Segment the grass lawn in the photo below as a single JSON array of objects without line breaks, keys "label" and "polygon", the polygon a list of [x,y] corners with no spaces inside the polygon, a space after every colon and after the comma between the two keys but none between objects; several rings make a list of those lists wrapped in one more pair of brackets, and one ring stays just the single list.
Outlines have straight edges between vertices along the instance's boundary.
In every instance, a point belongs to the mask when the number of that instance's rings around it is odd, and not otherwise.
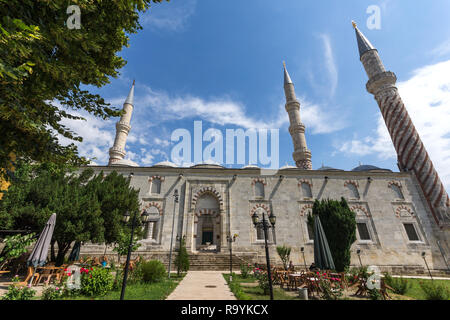
[{"label": "grass lawn", "polygon": [[[155,283],[151,284],[141,283],[131,283],[127,284],[126,289],[125,296],[125,300],[164,300],[176,287],[182,279],[183,279],[184,275],[177,276],[176,274],[172,274],[170,280],[166,279],[160,282]],[[80,295],[75,297],[67,298],[67,300],[120,300],[121,288],[118,289],[110,292],[102,297],[89,297]]]},{"label": "grass lawn", "polygon": [[[264,295],[262,290],[257,284],[257,279],[252,276],[248,276],[248,278],[242,278],[242,276],[238,274],[234,274],[232,284],[229,283],[229,274],[223,274],[223,275],[231,290],[238,300],[268,300],[270,295]],[[430,282],[433,280],[413,278],[408,278],[407,280],[410,285],[410,287],[404,295],[400,295],[389,292],[389,294],[393,300],[425,300],[425,295],[419,284],[421,282]],[[296,292],[292,291],[287,291],[276,286],[274,286],[273,291],[275,300],[300,300]],[[434,280],[434,284],[442,284],[446,286],[449,291],[450,289],[450,280]],[[369,298],[353,296],[354,290],[344,299],[355,300],[366,300]],[[251,284],[251,286],[245,285],[247,284]]]},{"label": "grass lawn", "polygon": [[[229,286],[231,290],[238,300],[270,300],[270,295],[264,295],[263,290],[257,286],[257,279],[249,275],[248,278],[244,278],[239,274],[233,274],[233,284],[230,285],[229,280],[229,274],[223,274],[223,275]],[[273,287],[274,300],[300,300],[298,296],[295,292],[289,292],[277,287]],[[256,284],[256,286],[247,286],[244,284]]]},{"label": "grass lawn", "polygon": [[439,280],[423,279],[411,278],[407,278],[408,283],[412,286],[407,290],[407,291],[404,296],[412,298],[416,300],[424,300],[425,296],[423,291],[420,286],[419,282],[424,282],[431,283],[432,281],[436,284],[445,285],[449,291],[450,289],[450,280]]}]

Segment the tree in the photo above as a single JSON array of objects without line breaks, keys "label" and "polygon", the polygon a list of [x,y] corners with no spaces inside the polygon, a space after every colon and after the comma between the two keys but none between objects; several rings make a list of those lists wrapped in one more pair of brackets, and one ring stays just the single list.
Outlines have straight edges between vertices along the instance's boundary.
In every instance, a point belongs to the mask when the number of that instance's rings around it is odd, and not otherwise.
[{"label": "tree", "polygon": [[[139,205],[137,191],[129,187],[129,179],[125,178],[114,173],[113,178],[104,177],[102,173],[95,175],[93,170],[89,169],[77,172],[72,168],[50,164],[31,165],[27,162],[17,168],[17,179],[11,186],[0,204],[0,228],[14,228],[21,229],[42,230],[53,211],[57,214],[56,222],[51,244],[51,260],[61,265],[73,241],[101,243],[107,240],[111,243],[120,240],[122,233],[129,232],[129,228],[120,223],[123,216],[124,211],[128,210],[132,213],[137,212]],[[110,199],[100,197],[104,189],[111,193],[111,197],[116,197],[114,204],[121,209],[110,212],[106,204]],[[56,256],[55,252],[55,244],[59,250]]]},{"label": "tree", "polygon": [[175,259],[175,264],[177,267],[177,274],[179,275],[181,271],[186,272],[188,271],[190,266],[188,253],[185,244],[185,240],[183,237],[180,242],[180,247],[177,255]]},{"label": "tree", "polygon": [[288,264],[290,256],[291,250],[291,248],[284,245],[282,246],[277,246],[276,249],[279,256],[282,261],[284,269],[287,270],[288,270]]},{"label": "tree", "polygon": [[[131,232],[127,229],[128,232],[124,231],[120,232],[119,236],[115,243],[116,243],[116,247],[112,250],[118,253],[118,264],[120,264],[120,257],[124,255],[127,255],[129,249],[130,243]],[[135,234],[134,233],[132,241],[131,252],[133,252],[137,250],[141,245],[142,244],[138,243],[139,237]]]},{"label": "tree", "polygon": [[[127,63],[119,54],[123,47],[129,46],[129,34],[137,33],[142,28],[138,21],[140,13],[146,11],[153,4],[164,0],[112,0],[106,1],[68,0],[0,0],[0,168],[9,168],[12,164],[11,153],[20,158],[27,158],[41,162],[70,163],[74,165],[86,163],[86,159],[79,156],[76,146],[72,143],[66,146],[60,145],[56,133],[75,141],[83,140],[60,123],[64,118],[82,120],[84,118],[70,114],[70,110],[82,110],[104,119],[122,114],[119,110],[110,107],[101,96],[82,89],[82,85],[91,85],[100,87],[110,82],[110,77],[118,77],[118,70]],[[66,12],[71,4],[77,5],[80,10],[81,29],[71,29],[68,21],[72,16]],[[6,180],[5,172],[0,170]]]},{"label": "tree", "polygon": [[0,255],[0,270],[10,261],[19,257],[23,254],[27,252],[27,247],[31,245],[32,243],[36,241],[34,232],[30,234],[22,235],[19,234],[6,237],[3,241],[5,244]]},{"label": "tree", "polygon": [[[350,248],[354,241],[356,241],[356,224],[355,213],[350,210],[345,199],[342,197],[340,201],[328,199],[319,201],[315,200],[312,211],[312,215],[319,214],[323,229],[327,238],[329,247],[331,252],[336,269],[336,271],[341,272],[350,265],[350,259],[351,255]],[[313,227],[314,221],[313,216],[308,215],[308,224]]]}]

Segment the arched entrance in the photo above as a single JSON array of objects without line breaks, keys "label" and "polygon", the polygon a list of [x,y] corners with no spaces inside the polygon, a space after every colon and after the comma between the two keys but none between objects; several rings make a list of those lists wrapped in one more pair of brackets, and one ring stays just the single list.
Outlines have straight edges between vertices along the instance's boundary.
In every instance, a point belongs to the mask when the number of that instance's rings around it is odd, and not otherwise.
[{"label": "arched entrance", "polygon": [[211,251],[216,252],[220,251],[220,246],[221,240],[220,236],[221,232],[221,222],[220,205],[219,201],[213,193],[206,192],[197,198],[195,209],[194,232],[193,247],[194,251]]}]

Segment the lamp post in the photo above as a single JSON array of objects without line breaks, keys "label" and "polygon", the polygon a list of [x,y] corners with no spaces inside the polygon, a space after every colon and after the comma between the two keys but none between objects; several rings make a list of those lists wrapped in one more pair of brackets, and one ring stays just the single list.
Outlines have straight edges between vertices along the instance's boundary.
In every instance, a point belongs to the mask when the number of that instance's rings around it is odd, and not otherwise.
[{"label": "lamp post", "polygon": [[360,248],[359,250],[358,248],[356,252],[357,253],[359,260],[361,268],[362,266],[362,264],[360,256],[361,252]]},{"label": "lamp post", "polygon": [[271,271],[269,253],[267,239],[267,229],[273,227],[274,229],[276,220],[276,216],[272,214],[269,216],[269,220],[271,225],[266,221],[264,212],[263,210],[262,217],[262,222],[259,222],[259,218],[256,212],[252,215],[252,220],[255,227],[262,227],[264,232],[265,246],[266,259],[268,276],[269,286],[270,295],[270,299],[273,300],[273,289],[272,284]]},{"label": "lamp post", "polygon": [[[135,229],[137,213],[134,213],[131,228],[131,232],[130,241],[128,249],[127,258],[125,266],[124,275],[121,292],[120,300],[124,300],[127,278],[128,274],[129,266],[133,244],[134,229]],[[145,211],[144,211],[141,216],[144,223],[148,222],[149,214]],[[130,218],[130,214],[127,210],[124,215],[123,220],[124,223],[128,223]]]},{"label": "lamp post", "polygon": [[176,203],[178,203],[178,189],[175,189],[174,194],[174,207],[173,212],[172,229],[170,247],[169,259],[168,272],[168,278],[170,279],[171,266],[172,254],[172,248],[173,238],[174,228]]},{"label": "lamp post", "polygon": [[230,257],[230,283],[232,280],[232,243],[235,242],[237,236],[236,234],[231,237],[231,235],[227,235],[227,241],[229,245]]},{"label": "lamp post", "polygon": [[425,252],[421,252],[423,253],[421,254],[424,261],[428,270],[431,280],[434,280],[431,273],[426,260],[425,258],[426,254]]},{"label": "lamp post", "polygon": [[307,267],[304,251],[304,247],[301,247],[301,251],[303,258],[305,267],[305,271],[307,271]]}]

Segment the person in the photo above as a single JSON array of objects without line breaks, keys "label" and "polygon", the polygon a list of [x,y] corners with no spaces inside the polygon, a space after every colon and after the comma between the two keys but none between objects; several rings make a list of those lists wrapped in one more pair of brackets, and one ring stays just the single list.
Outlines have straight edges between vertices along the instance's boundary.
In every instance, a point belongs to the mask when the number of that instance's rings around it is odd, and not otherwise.
[{"label": "person", "polygon": [[312,271],[318,270],[318,269],[315,264],[314,262],[310,265],[309,270]]},{"label": "person", "polygon": [[290,261],[288,269],[290,271],[294,271],[295,268],[293,263],[294,262]]},{"label": "person", "polygon": [[106,267],[108,264],[108,259],[106,255],[105,254],[102,258],[102,259],[101,263],[102,267]]}]

